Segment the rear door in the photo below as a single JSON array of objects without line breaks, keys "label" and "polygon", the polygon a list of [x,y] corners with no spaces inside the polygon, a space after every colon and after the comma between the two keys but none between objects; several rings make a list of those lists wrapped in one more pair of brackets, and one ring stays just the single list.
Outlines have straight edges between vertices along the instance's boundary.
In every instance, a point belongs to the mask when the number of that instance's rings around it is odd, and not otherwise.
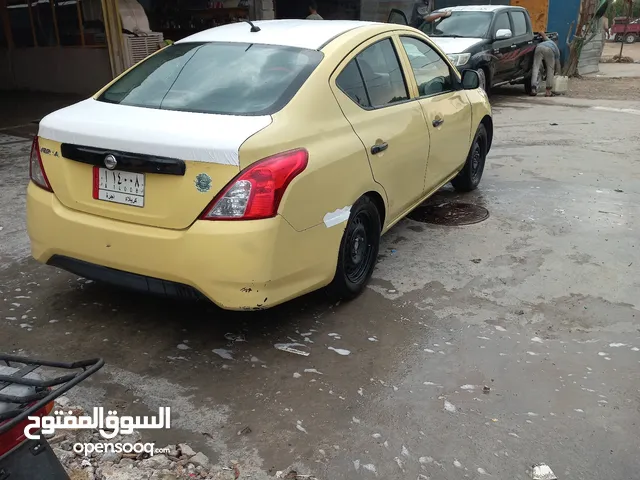
[{"label": "rear door", "polygon": [[425,193],[432,191],[458,170],[465,161],[469,150],[472,117],[471,106],[464,90],[455,90],[453,75],[457,75],[427,40],[416,36],[403,34],[398,37],[405,61],[409,64],[419,97],[419,101],[429,129],[431,142],[428,165],[423,188]]},{"label": "rear door", "polygon": [[496,57],[496,60],[494,69],[492,83],[500,82],[508,80],[512,78],[512,74],[515,68],[515,64],[514,59],[517,47],[513,38],[501,39],[496,39],[496,35],[498,31],[507,29],[513,32],[513,28],[509,14],[506,10],[498,13],[495,17],[491,28],[491,32],[493,40],[493,53]]},{"label": "rear door", "polygon": [[391,35],[378,35],[366,42],[344,59],[330,79],[330,85],[341,108],[366,150],[375,180],[382,185],[387,195],[390,220],[394,220],[418,200],[422,193],[429,151],[429,135],[420,104],[412,99]]},{"label": "rear door", "polygon": [[513,27],[513,41],[516,46],[515,53],[513,78],[518,78],[523,77],[531,70],[533,57],[532,53],[534,49],[532,28],[529,16],[523,10],[515,9],[510,11],[511,20]]}]

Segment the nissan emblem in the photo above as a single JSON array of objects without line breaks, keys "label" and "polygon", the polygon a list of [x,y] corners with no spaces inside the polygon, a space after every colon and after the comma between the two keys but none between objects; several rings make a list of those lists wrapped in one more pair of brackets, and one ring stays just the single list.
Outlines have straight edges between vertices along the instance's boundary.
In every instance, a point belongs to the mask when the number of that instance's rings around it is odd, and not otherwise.
[{"label": "nissan emblem", "polygon": [[115,157],[110,154],[105,157],[104,162],[105,165],[107,169],[112,170],[117,166],[117,161]]}]

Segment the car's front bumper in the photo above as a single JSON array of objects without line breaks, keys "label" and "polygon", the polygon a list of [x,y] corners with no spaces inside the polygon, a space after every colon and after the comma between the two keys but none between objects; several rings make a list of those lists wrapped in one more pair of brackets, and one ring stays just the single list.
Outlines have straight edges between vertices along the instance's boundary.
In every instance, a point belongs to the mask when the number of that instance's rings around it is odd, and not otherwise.
[{"label": "car's front bumper", "polygon": [[50,263],[87,277],[144,290],[145,281],[150,292],[171,294],[186,286],[195,289],[223,308],[238,310],[267,308],[326,285],[331,281],[335,272],[338,251],[343,227],[328,228],[323,224],[298,233],[283,217],[252,221],[197,221],[186,230],[173,230],[128,223],[88,214],[70,209],[60,203],[54,195],[30,183],[27,196],[27,226],[34,258],[43,263]]}]

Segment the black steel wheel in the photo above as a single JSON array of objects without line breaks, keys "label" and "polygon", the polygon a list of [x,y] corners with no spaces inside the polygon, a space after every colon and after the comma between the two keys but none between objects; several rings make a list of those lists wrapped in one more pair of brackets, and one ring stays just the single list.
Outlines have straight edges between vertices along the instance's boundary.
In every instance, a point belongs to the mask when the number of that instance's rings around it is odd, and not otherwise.
[{"label": "black steel wheel", "polygon": [[381,224],[380,215],[375,205],[369,197],[363,196],[353,206],[341,241],[336,272],[333,280],[329,287],[329,292],[335,297],[343,299],[352,299],[360,294],[373,273],[378,254],[381,230]]},{"label": "black steel wheel", "polygon": [[476,189],[482,177],[488,151],[488,138],[486,130],[483,124],[480,124],[471,147],[467,160],[463,168],[460,172],[451,182],[453,186],[457,191],[464,192],[468,192]]}]

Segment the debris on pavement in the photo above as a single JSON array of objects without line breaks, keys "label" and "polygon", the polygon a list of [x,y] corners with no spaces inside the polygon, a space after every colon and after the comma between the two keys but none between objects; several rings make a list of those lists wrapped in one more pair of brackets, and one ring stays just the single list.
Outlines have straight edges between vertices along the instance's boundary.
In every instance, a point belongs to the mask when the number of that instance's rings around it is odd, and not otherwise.
[{"label": "debris on pavement", "polygon": [[447,400],[444,400],[444,409],[449,412],[453,413],[457,411],[456,407],[452,403]]},{"label": "debris on pavement", "polygon": [[251,428],[248,426],[245,427],[239,431],[238,431],[237,435],[244,435],[248,434],[252,432]]},{"label": "debris on pavement", "polygon": [[491,388],[489,386],[485,385],[483,388],[483,393],[486,394],[490,393]]},{"label": "debris on pavement", "polygon": [[350,355],[351,352],[349,350],[337,348],[331,346],[327,348],[330,350],[332,350],[338,354],[343,356],[347,356]]},{"label": "debris on pavement", "polygon": [[[192,479],[207,480],[236,480],[241,475],[238,466],[234,464],[233,473],[225,472],[229,468],[212,466],[208,457],[204,453],[195,451],[188,444],[169,445],[162,449],[164,453],[155,452],[152,456],[148,452],[136,453],[122,453],[115,451],[95,451],[87,455],[77,454],[74,446],[79,443],[87,444],[96,443],[120,444],[124,443],[137,444],[142,441],[140,433],[135,431],[129,435],[120,434],[109,440],[104,440],[97,428],[92,430],[82,429],[71,429],[56,433],[49,441],[55,453],[71,479],[94,480],[139,480],[143,479],[172,480]],[[76,415],[84,415],[84,410],[80,407],[64,406]],[[58,403],[56,407],[63,408]],[[247,427],[240,432],[246,431]]]},{"label": "debris on pavement", "polygon": [[470,261],[476,264],[482,263],[480,262],[483,261],[479,258],[475,258],[477,259],[473,259]]},{"label": "debris on pavement", "polygon": [[531,476],[532,480],[557,480],[557,478],[549,466],[543,463],[541,463],[532,466]]},{"label": "debris on pavement", "polygon": [[239,342],[246,342],[246,337],[242,334],[226,333],[224,336],[225,339],[232,343]]},{"label": "debris on pavement", "polygon": [[303,356],[309,356],[310,353],[305,351],[294,348],[292,347],[305,347],[305,345],[298,343],[278,343],[273,346],[279,350]]}]

